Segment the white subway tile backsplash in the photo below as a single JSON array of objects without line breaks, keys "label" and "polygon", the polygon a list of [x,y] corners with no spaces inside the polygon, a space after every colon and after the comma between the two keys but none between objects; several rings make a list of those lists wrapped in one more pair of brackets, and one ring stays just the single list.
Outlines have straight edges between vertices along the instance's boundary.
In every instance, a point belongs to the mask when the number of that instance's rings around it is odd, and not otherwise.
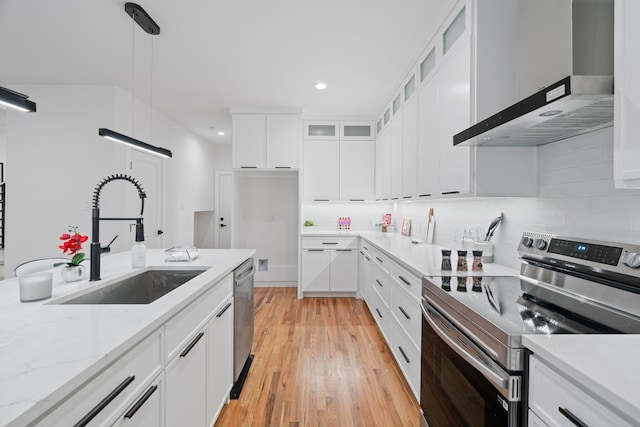
[{"label": "white subway tile backsplash", "polygon": [[587,212],[569,212],[567,215],[567,226],[573,228],[589,228],[609,230],[632,230],[632,214],[607,214]]},{"label": "white subway tile backsplash", "polygon": [[539,157],[540,173],[543,174],[549,171],[584,165],[589,165],[602,162],[604,153],[603,147],[595,147],[591,148],[578,150],[560,155],[546,156],[543,152],[539,152]]},{"label": "white subway tile backsplash", "polygon": [[564,183],[572,183],[608,179],[613,175],[613,161],[608,161],[589,165],[587,166],[583,165],[546,171],[539,176],[539,185],[546,186]]}]

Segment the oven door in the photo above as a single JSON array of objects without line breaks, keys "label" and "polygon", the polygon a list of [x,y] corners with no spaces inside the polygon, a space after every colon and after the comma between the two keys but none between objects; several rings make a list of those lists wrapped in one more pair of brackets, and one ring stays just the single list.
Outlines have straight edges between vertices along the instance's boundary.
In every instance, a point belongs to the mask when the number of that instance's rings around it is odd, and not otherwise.
[{"label": "oven door", "polygon": [[420,404],[425,419],[421,420],[423,427],[427,421],[429,427],[515,427],[520,425],[522,413],[520,394],[521,375],[511,375],[490,358],[472,342],[439,312],[427,303],[423,302],[421,386]]}]

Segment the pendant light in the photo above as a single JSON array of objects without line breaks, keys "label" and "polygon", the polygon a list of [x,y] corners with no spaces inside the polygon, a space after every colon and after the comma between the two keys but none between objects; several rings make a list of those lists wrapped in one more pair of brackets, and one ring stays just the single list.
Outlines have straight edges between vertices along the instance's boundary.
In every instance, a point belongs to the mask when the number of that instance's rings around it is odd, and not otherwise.
[{"label": "pendant light", "polygon": [[8,89],[4,87],[0,87],[0,105],[2,105],[16,109],[20,111],[27,112],[36,112],[36,103],[28,100],[28,96],[18,92]]},{"label": "pendant light", "polygon": [[[98,135],[108,139],[114,141],[127,145],[132,148],[152,154],[168,158],[173,157],[170,150],[152,145],[131,137],[122,134],[106,128],[99,128]],[[160,28],[144,9],[140,6],[134,3],[125,3],[125,11],[144,31],[153,36],[160,34]],[[133,92],[132,95],[132,132],[133,130],[133,113],[134,109],[133,102]],[[132,78],[132,92],[134,83]],[[154,86],[152,80],[150,85]],[[153,115],[153,111],[151,111],[151,118]],[[150,107],[152,110],[152,101]]]}]

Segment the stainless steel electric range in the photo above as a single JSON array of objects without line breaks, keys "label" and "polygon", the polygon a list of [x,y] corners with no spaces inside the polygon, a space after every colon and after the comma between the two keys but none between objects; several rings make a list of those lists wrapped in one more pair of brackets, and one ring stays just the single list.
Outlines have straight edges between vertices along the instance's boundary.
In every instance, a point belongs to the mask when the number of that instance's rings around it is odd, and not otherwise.
[{"label": "stainless steel electric range", "polygon": [[525,232],[517,248],[522,260],[520,276],[504,277],[476,276],[472,277],[432,276],[423,278],[422,304],[423,314],[421,392],[422,425],[431,427],[486,426],[514,427],[526,424],[526,354],[520,338],[527,334],[640,333],[640,245],[624,244]]}]

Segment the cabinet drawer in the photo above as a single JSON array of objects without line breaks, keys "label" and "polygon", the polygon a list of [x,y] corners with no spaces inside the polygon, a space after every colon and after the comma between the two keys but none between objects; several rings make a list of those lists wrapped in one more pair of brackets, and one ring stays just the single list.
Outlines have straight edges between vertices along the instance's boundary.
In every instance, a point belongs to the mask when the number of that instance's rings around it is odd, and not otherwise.
[{"label": "cabinet drawer", "polygon": [[398,284],[401,287],[411,295],[415,296],[416,300],[420,301],[422,289],[421,284],[421,278],[415,275],[395,262],[391,262],[388,270],[390,275]]},{"label": "cabinet drawer", "polygon": [[385,306],[389,307],[391,300],[391,286],[392,288],[391,280],[389,276],[385,270],[377,263],[373,262],[371,271],[372,275],[372,286],[378,293],[381,297]]},{"label": "cabinet drawer", "polygon": [[[549,426],[556,427],[573,427],[581,422],[589,426],[631,426],[632,424],[622,419],[602,402],[589,395],[576,384],[571,382],[540,359],[534,355],[530,357],[529,388],[530,396],[529,405],[531,410],[544,422]],[[575,422],[570,421],[573,416]]]},{"label": "cabinet drawer", "polygon": [[420,393],[420,368],[421,358],[420,351],[402,329],[398,323],[392,319],[391,323],[392,327],[392,336],[390,345],[398,363],[402,370],[416,398],[419,399]]},{"label": "cabinet drawer", "polygon": [[390,258],[384,254],[379,250],[375,248],[371,247],[370,252],[372,259],[375,263],[387,272],[389,271],[390,266],[392,262]]},{"label": "cabinet drawer", "polygon": [[104,370],[95,377],[85,386],[79,389],[37,425],[42,427],[80,425],[101,425],[113,419],[123,404],[136,395],[144,391],[144,389],[163,369],[161,338],[161,333],[159,329],[132,349],[112,365]]},{"label": "cabinet drawer", "polygon": [[394,283],[391,292],[391,301],[390,310],[404,330],[406,331],[410,338],[417,347],[421,344],[421,339],[422,315],[420,305],[399,288],[400,284]]},{"label": "cabinet drawer", "polygon": [[306,237],[302,239],[302,245],[303,249],[345,249],[358,250],[358,241],[357,237]]},{"label": "cabinet drawer", "polygon": [[391,329],[391,316],[389,312],[388,308],[383,302],[381,297],[375,289],[371,293],[371,312],[378,326],[386,340],[389,342]]},{"label": "cabinet drawer", "polygon": [[233,290],[233,282],[232,275],[230,274],[212,287],[201,296],[178,313],[165,324],[165,361],[167,362],[174,358],[193,337],[193,332],[203,326],[210,316],[214,308],[218,306],[220,302],[226,300]]},{"label": "cabinet drawer", "polygon": [[528,427],[548,427],[547,424],[542,421],[533,411],[529,410],[528,413]]}]

